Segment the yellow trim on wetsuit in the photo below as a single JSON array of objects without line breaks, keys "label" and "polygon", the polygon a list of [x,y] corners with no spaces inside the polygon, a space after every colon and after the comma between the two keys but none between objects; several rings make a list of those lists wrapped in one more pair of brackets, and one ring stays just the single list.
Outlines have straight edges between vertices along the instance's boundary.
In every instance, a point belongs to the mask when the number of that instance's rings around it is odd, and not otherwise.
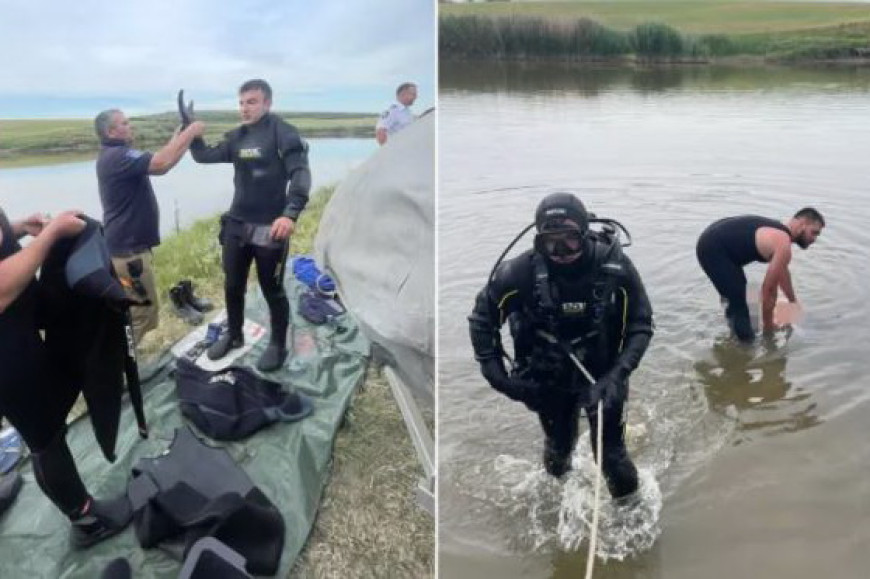
[{"label": "yellow trim on wetsuit", "polygon": [[621,352],[623,348],[625,336],[627,328],[628,297],[627,292],[624,287],[620,286],[620,290],[622,291],[623,295],[623,324],[619,347],[619,351]]},{"label": "yellow trim on wetsuit", "polygon": [[504,311],[503,307],[506,301],[511,297],[518,294],[518,290],[512,290],[504,295],[499,301],[497,306],[499,311],[499,325],[502,325],[504,322]]}]

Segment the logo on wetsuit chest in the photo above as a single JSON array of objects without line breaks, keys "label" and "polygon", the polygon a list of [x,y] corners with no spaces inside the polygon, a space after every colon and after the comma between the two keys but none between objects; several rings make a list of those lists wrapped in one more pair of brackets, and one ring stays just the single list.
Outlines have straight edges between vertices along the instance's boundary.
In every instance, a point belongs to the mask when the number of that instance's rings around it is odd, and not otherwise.
[{"label": "logo on wetsuit chest", "polygon": [[586,302],[562,302],[562,313],[566,315],[581,315],[585,313],[587,306]]},{"label": "logo on wetsuit chest", "polygon": [[235,375],[231,372],[227,372],[225,373],[216,375],[210,378],[208,382],[210,384],[224,383],[230,385],[235,385],[237,381]]},{"label": "logo on wetsuit chest", "polygon": [[239,159],[259,159],[263,157],[260,147],[256,147],[252,148],[244,148],[239,150]]}]

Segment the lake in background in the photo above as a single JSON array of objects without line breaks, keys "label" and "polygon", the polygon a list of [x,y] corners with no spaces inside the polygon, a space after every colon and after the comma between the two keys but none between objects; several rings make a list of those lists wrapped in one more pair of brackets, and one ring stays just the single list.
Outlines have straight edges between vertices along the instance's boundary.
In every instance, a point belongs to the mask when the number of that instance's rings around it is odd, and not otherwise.
[{"label": "lake in background", "polygon": [[[102,217],[94,160],[84,162],[6,169],[0,169],[0,206],[12,220],[40,211],[53,213],[72,208],[78,209],[98,219]],[[187,154],[168,175],[151,177],[160,208],[160,231],[164,236],[174,231],[177,221],[182,229],[194,221],[228,210],[233,193],[233,168],[231,164],[199,165]],[[378,146],[374,139],[331,139],[309,139],[309,159],[313,181],[312,192],[322,186],[338,184],[348,172],[361,164],[376,151]]]}]

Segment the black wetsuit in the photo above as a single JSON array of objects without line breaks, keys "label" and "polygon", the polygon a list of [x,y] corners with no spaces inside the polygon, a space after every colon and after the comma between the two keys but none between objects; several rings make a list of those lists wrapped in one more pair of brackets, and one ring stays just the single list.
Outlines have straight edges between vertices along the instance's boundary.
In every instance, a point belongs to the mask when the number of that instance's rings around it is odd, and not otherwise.
[{"label": "black wetsuit", "polygon": [[307,146],[294,127],[273,114],[266,114],[257,123],[241,126],[227,133],[223,141],[214,146],[207,146],[201,138],[194,139],[189,150],[198,163],[234,163],[234,198],[229,210],[222,218],[220,239],[222,246],[229,331],[232,336],[241,338],[244,318],[244,301],[247,277],[252,260],[256,262],[259,282],[270,311],[273,341],[283,346],[289,322],[289,305],[283,284],[283,277],[289,242],[270,242],[261,234],[277,217],[284,216],[296,221],[307,202],[311,181],[307,155]]},{"label": "black wetsuit", "polygon": [[[500,265],[492,281],[478,295],[470,320],[470,331],[476,358],[481,361],[502,355],[498,331],[505,321],[509,321],[515,348],[515,374],[539,384],[535,399],[525,401],[537,413],[546,436],[546,453],[566,462],[577,443],[579,410],[586,407],[593,450],[597,440],[597,407],[589,402],[589,384],[560,348],[541,337],[541,331],[555,336],[571,348],[594,378],[598,379],[616,367],[622,368],[626,377],[636,368],[652,337],[652,310],[641,280],[631,261],[616,247],[587,241],[583,256],[576,265],[554,267],[532,250]],[[621,497],[637,489],[637,472],[626,451],[624,440],[624,400],[607,407],[604,414],[602,467],[612,496]],[[546,267],[552,307],[542,307],[540,296],[546,284],[537,282]]]},{"label": "black wetsuit", "polygon": [[698,260],[702,268],[722,298],[727,299],[726,316],[736,335],[741,341],[750,341],[754,339],[754,332],[751,325],[746,295],[747,281],[742,267],[752,262],[767,262],[768,260],[758,253],[756,241],[756,232],[761,227],[770,227],[782,230],[790,235],[788,227],[778,221],[759,216],[745,215],[718,220],[706,228],[698,240],[696,250]]},{"label": "black wetsuit", "polygon": [[[39,301],[38,283],[34,279],[0,316],[0,411],[19,432],[33,454],[35,478],[46,495],[67,515],[72,515],[86,503],[88,495],[80,478],[65,438],[65,419],[79,392],[58,376],[56,364],[50,363],[45,345],[39,333],[40,323],[38,319]],[[22,249],[6,216],[0,209],[0,227],[3,237],[0,247],[0,261],[10,257]]]}]

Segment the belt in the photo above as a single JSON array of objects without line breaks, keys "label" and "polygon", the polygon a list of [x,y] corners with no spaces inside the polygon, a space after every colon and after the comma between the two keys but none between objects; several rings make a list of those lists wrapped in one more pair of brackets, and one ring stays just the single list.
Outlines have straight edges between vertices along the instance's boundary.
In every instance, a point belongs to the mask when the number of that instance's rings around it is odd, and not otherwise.
[{"label": "belt", "polygon": [[130,250],[114,252],[111,252],[111,256],[114,258],[128,258],[142,253],[151,252],[151,248],[146,247]]}]

